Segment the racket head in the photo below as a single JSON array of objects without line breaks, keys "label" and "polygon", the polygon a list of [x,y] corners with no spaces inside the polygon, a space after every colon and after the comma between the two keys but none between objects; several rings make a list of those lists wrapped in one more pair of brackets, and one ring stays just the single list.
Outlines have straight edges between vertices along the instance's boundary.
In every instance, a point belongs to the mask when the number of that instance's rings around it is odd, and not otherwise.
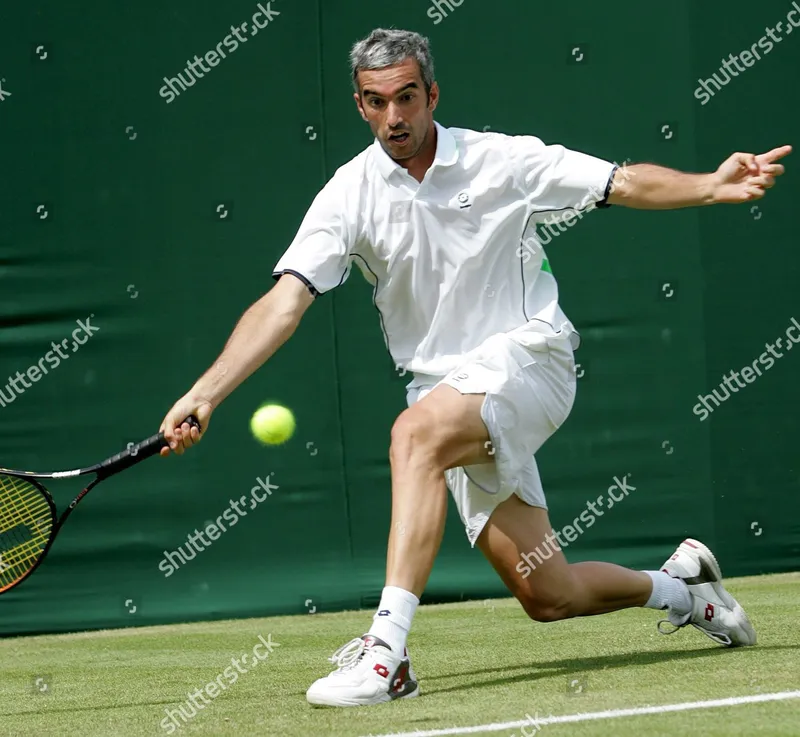
[{"label": "racket head", "polygon": [[57,512],[52,497],[43,485],[33,478],[0,472],[0,594],[19,584],[33,572],[45,556],[53,540],[57,527]]}]

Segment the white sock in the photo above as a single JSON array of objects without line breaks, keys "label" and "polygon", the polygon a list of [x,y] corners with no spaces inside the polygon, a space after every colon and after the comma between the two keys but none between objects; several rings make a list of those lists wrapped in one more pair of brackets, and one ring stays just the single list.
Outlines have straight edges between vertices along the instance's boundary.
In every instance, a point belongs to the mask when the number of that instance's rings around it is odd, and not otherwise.
[{"label": "white sock", "polygon": [[385,641],[393,651],[402,654],[404,650],[411,625],[419,600],[415,595],[403,589],[392,586],[386,586],[383,590],[378,610],[373,618],[373,623],[368,633]]},{"label": "white sock", "polygon": [[643,571],[651,577],[653,585],[652,592],[644,607],[662,610],[667,608],[673,613],[679,615],[685,615],[692,611],[692,598],[687,586],[681,579],[672,577],[663,571]]}]

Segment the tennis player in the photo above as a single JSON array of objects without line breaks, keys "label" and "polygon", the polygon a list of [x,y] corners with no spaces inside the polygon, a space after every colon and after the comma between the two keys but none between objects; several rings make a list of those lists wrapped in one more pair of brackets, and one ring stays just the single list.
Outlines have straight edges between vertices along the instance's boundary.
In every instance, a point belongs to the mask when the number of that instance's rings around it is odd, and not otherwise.
[{"label": "tennis player", "polygon": [[[529,136],[446,128],[433,119],[440,95],[427,39],[414,32],[378,29],[352,47],[351,62],[356,108],[375,136],[374,143],[338,169],[312,202],[295,238],[273,270],[278,283],[244,313],[216,363],[168,413],[161,427],[177,455],[200,440],[198,431],[178,423],[193,412],[206,430],[212,411],[290,337],[314,299],[346,281],[354,262],[372,285],[386,344],[397,366],[414,375],[407,388],[408,408],[399,415],[391,431],[392,515],[385,586],[369,632],[341,646],[330,659],[337,668],[311,685],[306,696],[311,705],[366,706],[420,693],[405,643],[446,525],[447,488],[454,497],[470,543],[480,549],[533,621],[547,622],[641,606],[664,611],[671,632],[690,624],[723,646],[754,645],[757,636],[743,609],[723,587],[719,565],[709,549],[694,539],[682,542],[661,568],[640,572],[603,562],[567,563],[552,529],[534,454],[568,417],[576,394],[574,352],[580,336],[559,307],[557,285],[535,233],[537,224],[559,218],[568,223],[588,209],[615,206],[659,210],[724,203],[746,203],[761,198],[785,169],[777,161],[791,152],[789,145],[758,155],[735,152],[711,174],[688,174],[645,163],[624,167]],[[533,566],[530,553],[541,552]]]}]

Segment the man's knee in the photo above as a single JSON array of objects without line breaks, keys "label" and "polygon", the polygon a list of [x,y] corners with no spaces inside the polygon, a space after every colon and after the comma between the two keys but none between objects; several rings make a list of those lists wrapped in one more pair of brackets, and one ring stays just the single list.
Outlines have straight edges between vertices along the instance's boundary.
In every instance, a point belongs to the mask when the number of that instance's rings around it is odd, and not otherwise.
[{"label": "man's knee", "polygon": [[391,436],[390,457],[393,463],[409,459],[412,453],[420,454],[430,457],[433,461],[438,455],[438,451],[445,440],[437,429],[437,421],[433,413],[421,406],[415,405],[400,414],[392,427]]},{"label": "man's knee", "polygon": [[570,618],[575,616],[575,598],[572,583],[565,581],[556,589],[547,591],[543,590],[534,590],[527,588],[516,596],[528,616],[536,622],[552,622]]},{"label": "man's knee", "polygon": [[520,600],[523,607],[528,616],[533,620],[539,622],[553,622],[573,617],[571,600],[567,598],[559,599],[552,598],[544,600],[537,597],[525,597]]}]

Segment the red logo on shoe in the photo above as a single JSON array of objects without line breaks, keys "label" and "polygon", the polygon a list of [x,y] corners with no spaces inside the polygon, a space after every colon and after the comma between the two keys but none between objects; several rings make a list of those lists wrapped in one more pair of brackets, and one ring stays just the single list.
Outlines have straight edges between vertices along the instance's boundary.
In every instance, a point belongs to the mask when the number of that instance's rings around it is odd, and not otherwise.
[{"label": "red logo on shoe", "polygon": [[408,677],[409,665],[407,662],[402,662],[396,674],[391,687],[391,691],[394,693],[398,691],[402,688]]},{"label": "red logo on shoe", "polygon": [[706,621],[711,622],[713,618],[715,611],[713,604],[708,603],[706,606],[705,611],[704,617]]},{"label": "red logo on shoe", "polygon": [[379,675],[387,679],[389,675],[389,671],[386,666],[376,663],[373,668]]}]

